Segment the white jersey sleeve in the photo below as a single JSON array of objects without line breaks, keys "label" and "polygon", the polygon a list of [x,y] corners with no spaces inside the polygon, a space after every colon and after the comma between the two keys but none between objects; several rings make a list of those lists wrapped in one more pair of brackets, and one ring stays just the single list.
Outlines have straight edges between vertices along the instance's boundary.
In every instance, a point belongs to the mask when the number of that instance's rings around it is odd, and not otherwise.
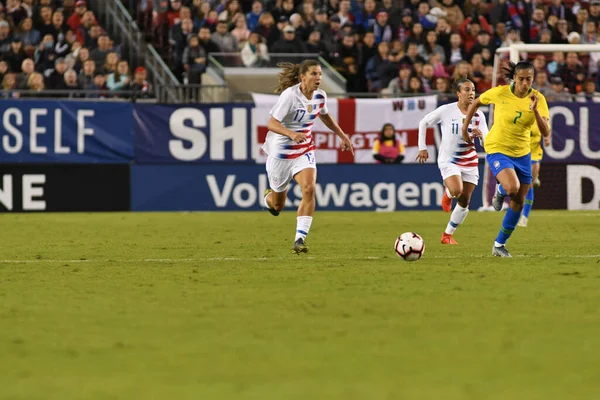
[{"label": "white jersey sleeve", "polygon": [[439,107],[433,111],[427,114],[419,123],[418,141],[418,145],[419,151],[427,150],[426,139],[426,131],[428,127],[431,127],[438,123],[442,122],[443,110],[446,106],[445,105]]},{"label": "white jersey sleeve", "polygon": [[278,99],[276,104],[270,111],[270,115],[272,116],[280,122],[283,122],[284,118],[289,114],[293,106],[293,97],[292,93],[291,88],[289,88],[282,92]]},{"label": "white jersey sleeve", "polygon": [[479,125],[478,127],[482,134],[482,138],[485,139],[485,138],[489,132],[489,129],[485,118],[485,114],[480,110],[478,110],[476,114],[479,118]]}]

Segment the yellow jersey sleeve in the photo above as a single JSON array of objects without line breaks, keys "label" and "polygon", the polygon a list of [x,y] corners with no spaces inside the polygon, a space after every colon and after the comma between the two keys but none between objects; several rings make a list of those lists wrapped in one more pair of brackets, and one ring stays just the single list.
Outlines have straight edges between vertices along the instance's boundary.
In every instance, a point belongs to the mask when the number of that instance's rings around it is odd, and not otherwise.
[{"label": "yellow jersey sleeve", "polygon": [[549,108],[546,100],[543,94],[536,90],[535,92],[538,97],[538,111],[542,117],[547,118],[549,121]]},{"label": "yellow jersey sleeve", "polygon": [[503,86],[497,86],[486,91],[479,96],[479,100],[481,104],[486,105],[488,105],[492,103],[497,103],[499,96],[499,95],[503,90]]}]

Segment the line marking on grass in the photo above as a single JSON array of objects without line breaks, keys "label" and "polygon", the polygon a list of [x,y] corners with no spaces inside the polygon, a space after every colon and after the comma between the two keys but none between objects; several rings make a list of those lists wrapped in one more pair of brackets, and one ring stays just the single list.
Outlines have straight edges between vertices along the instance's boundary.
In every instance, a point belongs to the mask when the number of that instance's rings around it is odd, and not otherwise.
[{"label": "line marking on grass", "polygon": [[[222,262],[274,261],[287,260],[295,260],[338,261],[370,261],[377,260],[394,259],[394,257],[379,257],[375,256],[359,257],[338,257],[291,256],[287,257],[215,257],[198,259],[190,258],[172,259],[168,258],[146,259],[75,259],[69,260],[51,259],[11,260],[0,260],[0,264],[21,264],[54,263],[70,264],[77,263],[107,263],[111,264],[118,263],[178,263],[209,262],[213,261]],[[559,258],[596,258],[600,259],[600,254],[553,255],[529,255],[525,254],[521,255],[513,255],[514,258],[544,258],[548,259]],[[424,258],[439,259],[457,259],[480,258],[492,258],[492,255],[450,255],[446,256],[438,255],[425,256]]]}]

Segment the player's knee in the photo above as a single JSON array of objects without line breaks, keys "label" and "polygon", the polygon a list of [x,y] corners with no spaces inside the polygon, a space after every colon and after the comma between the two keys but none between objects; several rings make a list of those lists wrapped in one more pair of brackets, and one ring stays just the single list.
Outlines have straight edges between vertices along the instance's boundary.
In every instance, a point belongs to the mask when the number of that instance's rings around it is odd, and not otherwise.
[{"label": "player's knee", "polygon": [[452,197],[454,198],[458,198],[462,193],[462,188],[451,188],[453,189],[449,189],[449,191]]},{"label": "player's knee", "polygon": [[285,203],[284,201],[274,201],[272,205],[274,210],[278,211],[282,211],[284,207]]},{"label": "player's knee", "polygon": [[519,183],[516,183],[516,184],[504,186],[505,191],[506,191],[508,196],[512,197],[516,195],[518,192],[520,188],[520,187]]},{"label": "player's knee", "polygon": [[510,205],[512,210],[520,213],[523,209],[525,204],[518,199],[517,200],[513,200]]},{"label": "player's knee", "polygon": [[303,185],[302,188],[302,194],[303,198],[313,198],[315,195],[315,186],[312,182],[311,184]]}]

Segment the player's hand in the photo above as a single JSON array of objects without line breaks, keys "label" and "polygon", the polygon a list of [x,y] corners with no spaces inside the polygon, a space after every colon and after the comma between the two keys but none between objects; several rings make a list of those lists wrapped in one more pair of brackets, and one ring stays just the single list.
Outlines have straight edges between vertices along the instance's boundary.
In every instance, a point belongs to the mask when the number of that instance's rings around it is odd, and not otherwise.
[{"label": "player's hand", "polygon": [[428,159],[428,151],[426,150],[420,150],[415,160],[422,164],[423,163],[425,163]]},{"label": "player's hand", "polygon": [[472,137],[482,138],[483,136],[482,132],[477,128],[473,128],[472,131]]},{"label": "player's hand", "polygon": [[550,134],[547,136],[543,137],[544,146],[548,147],[549,145],[550,147],[551,139],[551,134]]},{"label": "player's hand", "polygon": [[530,106],[530,110],[534,111],[537,110],[538,100],[537,94],[533,93],[532,94],[530,97],[530,98],[532,102]]},{"label": "player's hand", "polygon": [[462,128],[462,135],[463,141],[467,143],[468,144],[472,144],[473,142],[468,132],[468,125],[464,124]]},{"label": "player's hand", "polygon": [[299,143],[300,143],[306,140],[306,137],[304,133],[300,132],[293,132],[292,130],[292,135],[291,133],[290,137],[294,142]]},{"label": "player's hand", "polygon": [[354,156],[354,152],[352,144],[350,140],[347,136],[344,135],[344,137],[342,139],[341,147],[342,151],[350,151]]}]

